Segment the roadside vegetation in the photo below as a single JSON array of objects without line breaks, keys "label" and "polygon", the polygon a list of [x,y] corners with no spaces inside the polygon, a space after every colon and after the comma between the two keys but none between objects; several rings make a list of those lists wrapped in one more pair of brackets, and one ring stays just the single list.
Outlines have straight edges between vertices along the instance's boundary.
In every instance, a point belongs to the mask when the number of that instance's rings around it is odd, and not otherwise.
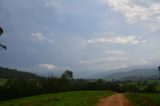
[{"label": "roadside vegetation", "polygon": [[113,94],[112,92],[108,91],[77,91],[73,92],[57,93],[50,94],[46,94],[37,96],[28,97],[17,99],[5,101],[0,102],[0,105],[3,106],[96,106],[96,102],[97,103],[99,98],[103,96],[109,96]]},{"label": "roadside vegetation", "polygon": [[160,100],[159,102],[160,94],[152,93],[127,93],[125,94],[129,101],[135,106],[160,106]]}]

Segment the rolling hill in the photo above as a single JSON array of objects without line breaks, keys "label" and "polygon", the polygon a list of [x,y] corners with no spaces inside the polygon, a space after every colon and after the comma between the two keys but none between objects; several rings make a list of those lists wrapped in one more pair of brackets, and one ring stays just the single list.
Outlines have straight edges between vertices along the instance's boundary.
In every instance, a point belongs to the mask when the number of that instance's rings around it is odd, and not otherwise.
[{"label": "rolling hill", "polygon": [[156,69],[129,69],[125,68],[127,69],[122,70],[124,69],[113,70],[115,71],[103,72],[101,72],[93,75],[88,78],[97,78],[95,79],[101,78],[107,80],[114,80],[112,79],[117,80],[141,80],[146,79],[157,78],[158,76],[158,70]]},{"label": "rolling hill", "polygon": [[104,79],[111,80],[113,79],[118,80],[126,80],[124,79],[129,80],[139,80],[147,78],[155,77],[159,74],[158,73],[157,69],[136,69],[126,72],[116,72],[104,77]]},{"label": "rolling hill", "polygon": [[12,69],[1,67],[0,68],[0,78],[12,79],[16,78],[20,78],[33,79],[41,78],[41,77],[33,73],[28,72],[20,71],[16,69]]}]

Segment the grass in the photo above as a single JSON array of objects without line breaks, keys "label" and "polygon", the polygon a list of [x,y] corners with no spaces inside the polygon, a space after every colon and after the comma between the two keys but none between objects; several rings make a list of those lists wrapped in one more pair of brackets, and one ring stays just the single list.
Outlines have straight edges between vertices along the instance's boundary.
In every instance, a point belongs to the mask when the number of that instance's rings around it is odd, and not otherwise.
[{"label": "grass", "polygon": [[99,98],[103,96],[109,96],[114,93],[108,91],[77,91],[73,92],[58,93],[48,94],[47,94],[35,96],[22,98],[12,100],[4,101],[0,102],[0,106],[96,106],[96,102],[97,103]]},{"label": "grass", "polygon": [[135,94],[131,93],[126,93],[126,98],[127,96],[128,100],[132,101],[130,102],[132,103],[136,106],[160,106],[160,94],[146,93],[141,93],[137,94],[139,93]]},{"label": "grass", "polygon": [[8,79],[2,78],[0,78],[0,86],[2,86],[6,83]]}]

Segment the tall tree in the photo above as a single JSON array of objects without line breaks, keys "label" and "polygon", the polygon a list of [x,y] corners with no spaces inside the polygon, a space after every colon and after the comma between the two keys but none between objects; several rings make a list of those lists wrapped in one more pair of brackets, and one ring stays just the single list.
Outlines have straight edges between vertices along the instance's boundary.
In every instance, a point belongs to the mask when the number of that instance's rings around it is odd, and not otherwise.
[{"label": "tall tree", "polygon": [[[0,44],[0,48],[5,49],[6,49],[8,48],[4,45]],[[3,31],[3,30],[0,26],[0,37],[2,35]]]},{"label": "tall tree", "polygon": [[66,70],[66,72],[65,70],[63,74],[62,72],[61,78],[62,78],[69,79],[67,80],[73,79],[73,72],[69,70]]},{"label": "tall tree", "polygon": [[160,66],[158,67],[159,75],[159,80],[160,78]]}]

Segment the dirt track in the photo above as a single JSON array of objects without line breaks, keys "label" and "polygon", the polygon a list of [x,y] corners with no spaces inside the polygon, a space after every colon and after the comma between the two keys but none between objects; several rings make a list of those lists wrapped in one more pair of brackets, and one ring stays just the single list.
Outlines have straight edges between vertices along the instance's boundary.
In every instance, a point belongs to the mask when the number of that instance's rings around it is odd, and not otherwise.
[{"label": "dirt track", "polygon": [[123,94],[117,93],[119,94],[115,94],[109,97],[105,98],[101,98],[98,104],[96,105],[99,106],[132,106],[129,102],[125,97]]}]

